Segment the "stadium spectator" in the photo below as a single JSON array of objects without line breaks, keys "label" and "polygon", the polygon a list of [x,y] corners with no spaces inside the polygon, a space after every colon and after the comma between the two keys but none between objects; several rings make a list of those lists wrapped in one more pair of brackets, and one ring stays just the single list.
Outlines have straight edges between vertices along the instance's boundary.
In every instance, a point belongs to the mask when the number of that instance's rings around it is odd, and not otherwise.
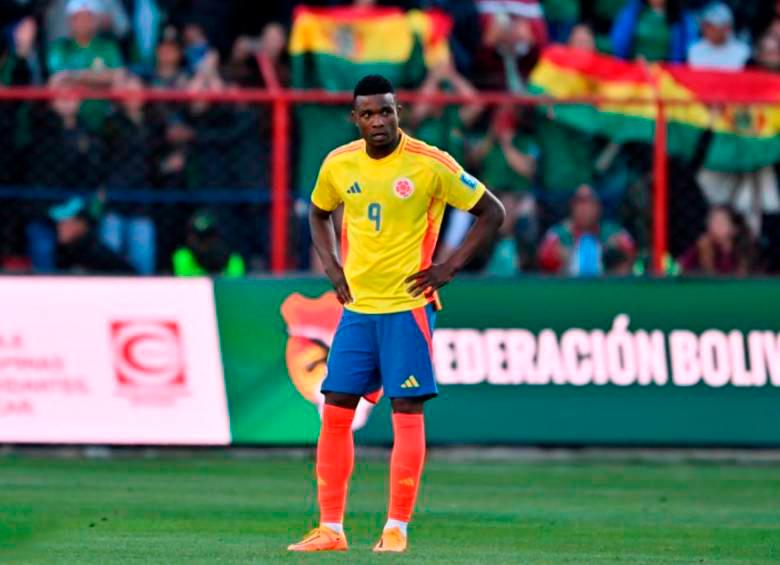
[{"label": "stadium spectator", "polygon": [[13,21],[4,27],[0,24],[0,86],[11,86],[28,85],[38,82],[40,72],[37,65],[36,50],[36,41],[38,33],[38,27],[34,18],[29,16]]},{"label": "stadium spectator", "polygon": [[156,149],[153,153],[154,162],[153,169],[153,184],[157,187],[161,188],[180,189],[187,186],[187,171],[192,142],[195,134],[193,129],[187,121],[185,111],[177,112],[175,107],[167,107],[161,108],[157,105],[155,115],[159,120],[156,124],[160,135],[155,137]]},{"label": "stadium spectator", "polygon": [[547,42],[547,33],[541,5],[535,0],[507,0],[503,2],[496,2],[489,0],[476,0],[482,26],[482,45],[477,54],[475,80],[478,88],[502,90],[519,93],[526,91],[526,79],[538,60],[540,50]]},{"label": "stadium spectator", "polygon": [[549,229],[539,248],[538,259],[541,268],[544,272],[576,276],[595,276],[603,274],[627,274],[635,255],[635,248],[633,240],[626,230],[616,224],[601,218],[601,207],[595,192],[590,186],[582,185],[576,192],[572,200],[570,217]]},{"label": "stadium spectator", "polygon": [[100,138],[87,128],[80,109],[83,104],[76,96],[67,93],[63,93],[54,98],[50,104],[37,108],[33,115],[33,133],[39,141],[30,145],[27,156],[28,168],[28,183],[38,188],[55,188],[74,189],[95,188],[99,185],[102,173],[103,151]]},{"label": "stadium spectator", "polygon": [[696,23],[693,17],[683,9],[681,0],[629,0],[614,23],[611,33],[611,46],[614,54],[623,59],[642,58],[648,61],[660,61],[685,62],[689,46],[693,43],[697,34]]},{"label": "stadium spectator", "polygon": [[[488,133],[475,145],[471,153],[471,160],[478,164],[480,178],[500,199],[506,210],[506,218],[501,230],[501,238],[494,256],[497,261],[502,258],[514,258],[517,266],[524,270],[530,266],[538,230],[536,203],[534,196],[534,184],[540,152],[537,142],[531,130],[531,117],[529,113],[520,113],[512,106],[496,109]],[[504,261],[499,265],[494,262],[487,268],[506,274],[512,269]]]},{"label": "stadium spectator", "polygon": [[112,39],[99,35],[101,5],[99,0],[68,0],[66,11],[69,18],[70,35],[56,40],[50,44],[48,54],[48,68],[57,84],[76,84],[93,87],[105,87],[113,85],[123,64],[121,52],[117,43]]},{"label": "stadium spectator", "polygon": [[181,89],[187,87],[188,75],[183,66],[183,51],[178,39],[178,33],[176,29],[169,26],[163,32],[162,38],[156,48],[156,54],[154,68],[144,73],[146,80],[151,87],[169,89]]},{"label": "stadium spectator", "polygon": [[239,36],[233,44],[230,56],[222,69],[223,76],[230,82],[243,87],[277,87],[289,85],[290,77],[289,63],[286,50],[287,34],[283,26],[276,22],[271,22],[264,27],[259,37]]},{"label": "stadium spectator", "polygon": [[757,48],[756,57],[754,63],[764,70],[772,72],[780,72],[780,38],[771,33],[768,33],[761,38]]},{"label": "stadium spectator", "polygon": [[569,46],[576,49],[587,52],[594,52],[596,49],[596,41],[593,31],[589,25],[582,23],[574,26],[570,33],[567,41]]},{"label": "stadium spectator", "polygon": [[[51,74],[50,83],[53,87],[68,86],[83,86],[93,88],[111,88],[124,77],[122,58],[119,47],[115,40],[98,35],[101,5],[99,0],[69,0],[66,9],[70,24],[71,36],[55,40],[49,47],[47,62]],[[80,109],[85,123],[93,132],[100,129],[110,107],[104,100],[86,100]]]},{"label": "stadium spectator", "polygon": [[[146,189],[150,186],[151,167],[152,133],[147,122],[143,99],[134,95],[129,95],[117,104],[114,112],[107,118],[105,126],[106,170],[105,185],[110,195],[112,191],[124,191],[125,198],[111,205],[103,217],[100,226],[100,235],[103,242],[116,252],[125,255],[139,274],[150,275],[155,271],[155,226],[151,218],[148,206],[137,202],[126,202],[133,190]],[[128,77],[123,88],[131,92],[138,92],[144,87],[139,78]]]},{"label": "stadium spectator", "polygon": [[177,276],[189,276],[220,275],[228,277],[241,277],[246,273],[245,265],[241,255],[231,249],[220,234],[215,215],[207,210],[200,210],[193,215],[189,222],[185,246],[176,250],[172,257],[173,273]]},{"label": "stadium spectator", "polygon": [[264,28],[260,38],[260,42],[258,56],[259,63],[263,72],[265,86],[270,84],[270,78],[269,73],[264,65],[270,63],[276,75],[276,79],[281,86],[286,86],[290,84],[291,77],[291,73],[288,53],[286,48],[287,42],[287,33],[284,27],[280,24],[275,22],[271,22]]},{"label": "stadium spectator", "polygon": [[135,270],[126,260],[103,244],[97,235],[95,228],[95,216],[90,211],[87,202],[81,198],[74,198],[50,209],[49,216],[55,224],[57,245],[56,256],[56,268],[60,272],[117,274],[136,274]]},{"label": "stadium spectator", "polygon": [[210,45],[204,28],[198,23],[191,21],[185,25],[183,32],[184,56],[187,71],[192,75],[197,74],[201,69],[201,65],[213,66],[212,60],[219,58],[218,52],[214,49]]},{"label": "stadium spectator", "polygon": [[564,43],[568,42],[571,32],[581,17],[581,4],[580,0],[544,0],[542,2],[550,40],[557,43]]},{"label": "stadium spectator", "polygon": [[688,64],[694,68],[737,71],[743,68],[751,56],[751,50],[749,46],[735,37],[733,33],[733,16],[729,7],[724,2],[715,2],[706,7],[701,15],[701,32],[702,38],[691,46],[688,53]]},{"label": "stadium spectator", "polygon": [[221,74],[228,82],[237,84],[242,87],[260,87],[263,83],[259,58],[259,41],[254,38],[242,36],[237,38],[232,47],[230,55],[221,70]]},{"label": "stadium spectator", "polygon": [[711,276],[718,275],[745,276],[753,272],[756,252],[752,236],[743,219],[734,209],[726,205],[712,207],[708,213],[706,231],[686,253],[681,257],[680,262],[684,272]]}]

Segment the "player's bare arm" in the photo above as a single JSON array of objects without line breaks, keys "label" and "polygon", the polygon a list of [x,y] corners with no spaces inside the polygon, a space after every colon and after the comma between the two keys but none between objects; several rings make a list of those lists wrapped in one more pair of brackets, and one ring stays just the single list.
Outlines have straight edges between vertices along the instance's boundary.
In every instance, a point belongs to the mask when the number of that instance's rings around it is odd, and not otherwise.
[{"label": "player's bare arm", "polygon": [[426,291],[439,289],[451,281],[457,272],[463,268],[480,248],[490,241],[504,221],[505,211],[500,201],[490,192],[486,191],[477,203],[469,212],[478,218],[464,241],[446,261],[431,266],[407,278],[405,282],[410,283],[409,291],[412,296],[416,297]]},{"label": "player's bare arm", "polygon": [[330,280],[336,292],[339,301],[343,304],[350,304],[353,300],[337,251],[337,238],[331,212],[322,209],[311,203],[309,219],[313,243],[315,249],[323,265],[326,274]]}]

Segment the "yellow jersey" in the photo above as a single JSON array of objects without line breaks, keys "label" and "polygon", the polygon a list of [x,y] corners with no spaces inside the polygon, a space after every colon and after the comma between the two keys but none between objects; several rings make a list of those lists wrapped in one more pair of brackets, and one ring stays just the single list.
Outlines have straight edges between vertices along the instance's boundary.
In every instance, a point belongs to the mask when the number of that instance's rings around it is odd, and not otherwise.
[{"label": "yellow jersey", "polygon": [[399,144],[392,153],[381,159],[372,159],[366,152],[364,139],[341,146],[330,153],[323,162],[310,200],[319,208],[331,212],[344,203],[341,239],[341,261],[354,301],[344,307],[350,310],[370,314],[391,313],[415,309],[437,300],[435,295],[412,297],[408,292],[407,277],[430,266],[444,212],[447,204],[463,210],[470,210],[485,193],[485,186],[469,174],[445,152],[408,136],[402,132]]}]

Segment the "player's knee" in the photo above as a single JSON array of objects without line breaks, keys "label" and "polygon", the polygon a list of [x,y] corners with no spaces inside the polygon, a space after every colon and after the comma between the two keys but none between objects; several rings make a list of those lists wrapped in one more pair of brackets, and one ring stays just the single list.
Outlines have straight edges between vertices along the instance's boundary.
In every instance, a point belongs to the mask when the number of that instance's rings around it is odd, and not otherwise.
[{"label": "player's knee", "polygon": [[324,394],[325,398],[325,404],[327,404],[349,409],[355,409],[359,402],[360,396],[343,393],[331,392],[327,392]]},{"label": "player's knee", "polygon": [[392,406],[393,412],[398,413],[418,414],[423,412],[425,398],[392,398]]}]

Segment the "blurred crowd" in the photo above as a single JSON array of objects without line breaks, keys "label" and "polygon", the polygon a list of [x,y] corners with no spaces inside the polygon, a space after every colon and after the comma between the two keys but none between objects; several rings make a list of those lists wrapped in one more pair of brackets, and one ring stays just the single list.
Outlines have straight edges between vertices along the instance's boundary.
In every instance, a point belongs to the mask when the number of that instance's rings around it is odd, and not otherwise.
[{"label": "blurred crowd", "polygon": [[[0,268],[6,271],[213,274],[235,276],[267,270],[269,250],[269,195],[270,113],[260,104],[147,102],[131,95],[115,101],[77,99],[63,86],[134,92],[145,88],[207,92],[290,85],[287,43],[294,7],[305,2],[233,0],[0,0],[0,87],[48,85],[63,92],[48,102],[0,102]],[[619,145],[566,127],[555,120],[555,108],[484,107],[476,98],[472,104],[444,107],[420,102],[405,109],[401,120],[406,131],[447,151],[501,196],[509,215],[495,243],[474,261],[470,269],[502,276],[536,271],[577,276],[642,274],[648,268],[651,156],[647,146]],[[528,78],[546,44],[561,43],[622,58],[685,63],[695,68],[737,71],[748,66],[780,71],[780,3],[773,0],[412,0],[308,1],[306,5],[381,5],[443,9],[452,17],[451,60],[430,69],[424,83],[404,86],[424,93],[454,92],[470,96],[483,89],[526,93]],[[694,156],[693,162],[670,162],[670,272],[740,275],[779,270],[768,252],[780,230],[777,173],[773,167],[739,176],[705,170]],[[449,213],[438,253],[441,258],[459,244],[471,224],[468,214]],[[305,226],[296,227],[295,269],[311,270]],[[304,211],[310,187],[293,187]],[[706,134],[697,153],[706,152]],[[71,196],[88,190],[93,196]]]}]

